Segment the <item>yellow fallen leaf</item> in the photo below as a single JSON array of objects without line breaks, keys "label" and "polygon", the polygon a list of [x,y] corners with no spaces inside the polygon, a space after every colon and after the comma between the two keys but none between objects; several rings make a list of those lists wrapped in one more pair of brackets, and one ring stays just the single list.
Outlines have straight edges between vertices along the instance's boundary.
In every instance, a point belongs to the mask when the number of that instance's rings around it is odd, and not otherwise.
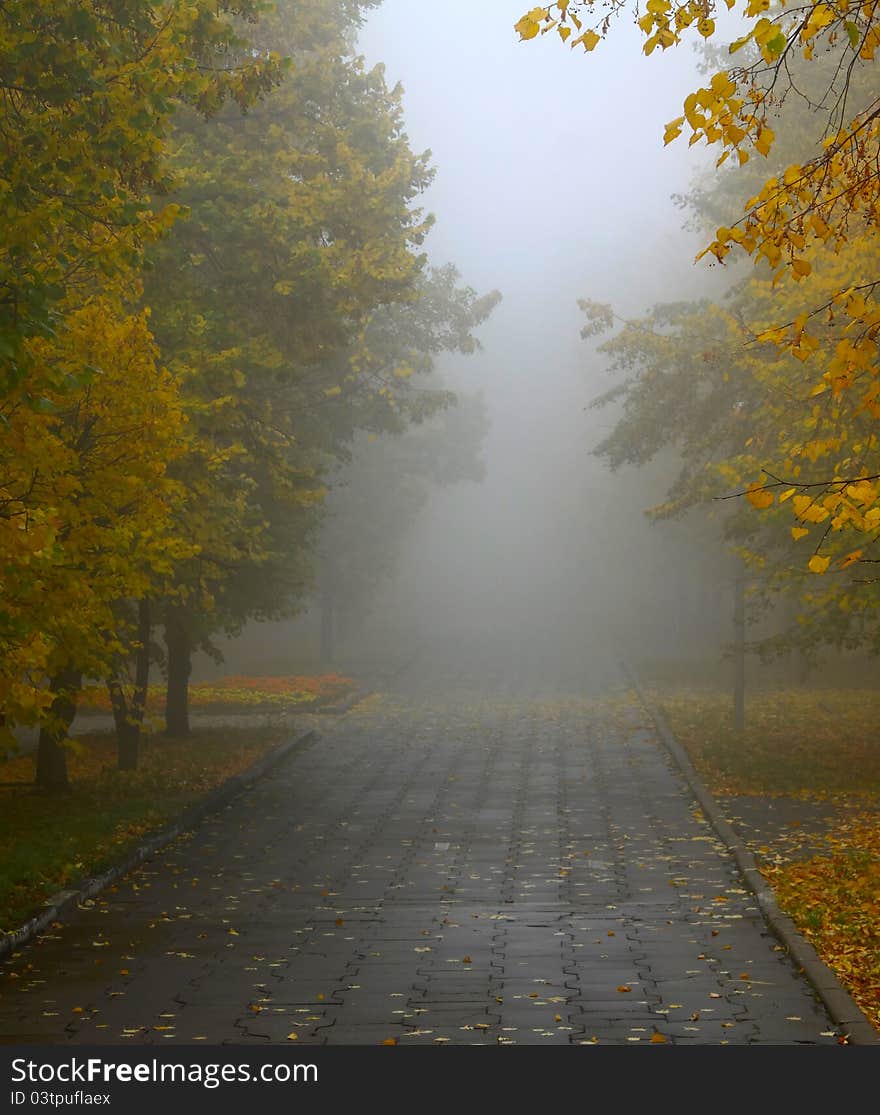
[{"label": "yellow fallen leaf", "polygon": [[651,1043],[659,1044],[660,1043],[666,1043],[668,1040],[666,1036],[656,1031],[652,1036],[650,1040]]},{"label": "yellow fallen leaf", "polygon": [[299,1036],[297,1032],[293,1031],[287,1035],[287,1040],[293,1041],[298,1040],[298,1036]]},{"label": "yellow fallen leaf", "polygon": [[631,992],[632,988],[626,985],[621,985],[617,987],[617,991],[621,993],[627,993]]}]

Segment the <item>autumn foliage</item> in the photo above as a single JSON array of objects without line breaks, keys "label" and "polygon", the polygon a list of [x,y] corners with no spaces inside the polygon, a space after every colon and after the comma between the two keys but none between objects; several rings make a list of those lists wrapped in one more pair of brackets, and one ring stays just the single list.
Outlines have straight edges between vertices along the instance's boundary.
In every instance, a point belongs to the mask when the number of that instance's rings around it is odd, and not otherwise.
[{"label": "autumn foliage", "polygon": [[[747,177],[749,192],[724,225],[716,226],[698,259],[708,254],[723,263],[733,250],[756,263],[755,281],[777,291],[778,306],[740,319],[742,336],[719,353],[722,359],[739,344],[748,355],[765,363],[790,357],[804,368],[793,376],[785,366],[766,385],[770,398],[794,397],[795,421],[776,424],[777,444],[757,439],[750,475],[731,476],[756,509],[767,512],[790,499],[785,511],[797,535],[812,539],[802,564],[816,575],[871,561],[880,506],[876,435],[870,423],[880,417],[877,374],[880,355],[880,304],[876,300],[880,185],[876,170],[880,147],[880,115],[873,70],[880,39],[880,18],[875,4],[817,0],[795,6],[763,0],[724,0],[725,8],[735,13],[744,32],[726,48],[729,63],[685,99],[682,114],[667,123],[664,139],[668,144],[683,134],[718,151],[716,166],[733,165],[744,170],[756,156],[768,164],[762,175]],[[588,52],[597,49],[616,21],[631,14],[644,38],[643,53],[673,48],[690,39],[714,40],[717,36],[715,0],[652,0],[636,11],[624,0],[603,5],[560,0],[530,9],[515,26],[523,40],[548,33]],[[809,124],[796,129],[802,141],[793,151],[781,139],[790,129],[793,104]],[[784,163],[775,158],[778,147],[784,148]]]},{"label": "autumn foliage", "polygon": [[[705,780],[723,802],[727,813],[736,819],[749,801],[756,803],[746,816],[770,819],[756,830],[742,829],[781,905],[875,1023],[880,1028],[880,821],[880,754],[873,726],[880,707],[877,693],[871,690],[828,689],[809,692],[803,690],[761,691],[752,697],[745,733],[733,732],[727,697],[710,692],[672,691],[660,698],[670,723]],[[790,818],[783,827],[772,819],[783,814]]]},{"label": "autumn foliage", "polygon": [[[112,685],[122,765],[134,765],[149,664],[161,661],[169,681],[168,719],[185,732],[191,657],[252,620],[294,615],[313,589],[316,542],[329,480],[358,430],[395,432],[452,402],[449,394],[408,383],[443,349],[474,350],[473,330],[495,304],[458,285],[454,267],[431,280],[421,246],[433,220],[416,205],[433,176],[428,154],[413,152],[402,123],[402,89],[387,87],[382,66],[368,67],[352,48],[367,4],[338,0],[164,0],[160,4],[17,0],[0,6],[0,206],[4,216],[0,276],[0,751],[14,747],[16,726],[40,729],[40,783],[62,788],[67,780],[63,743],[85,678]],[[306,689],[287,691],[287,703],[322,698]],[[161,627],[166,654],[153,638]],[[425,297],[427,313],[411,313]]]}]

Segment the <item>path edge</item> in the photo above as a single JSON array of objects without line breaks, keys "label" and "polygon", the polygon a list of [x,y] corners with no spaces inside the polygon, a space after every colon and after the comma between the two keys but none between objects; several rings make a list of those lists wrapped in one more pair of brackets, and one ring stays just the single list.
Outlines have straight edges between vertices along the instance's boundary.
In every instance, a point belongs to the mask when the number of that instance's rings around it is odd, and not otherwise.
[{"label": "path edge", "polygon": [[880,1035],[833,972],[820,957],[813,946],[799,931],[791,918],[782,911],[773,892],[758,868],[756,859],[740,838],[703,782],[682,745],[675,736],[662,711],[648,697],[631,665],[625,661],[620,664],[642,706],[652,719],[659,738],[679,768],[707,819],[734,858],[749,889],[755,896],[762,914],[793,960],[810,983],[836,1025],[840,1027],[851,1045],[880,1045]]},{"label": "path edge", "polygon": [[0,941],[0,961],[41,933],[70,909],[91,899],[173,840],[194,827],[207,816],[220,809],[292,754],[304,750],[319,737],[313,729],[295,735],[268,752],[244,770],[228,778],[203,798],[190,805],[176,820],[148,836],[124,857],[101,874],[87,877],[77,887],[62,890],[49,897],[40,911],[20,927],[4,935]]}]

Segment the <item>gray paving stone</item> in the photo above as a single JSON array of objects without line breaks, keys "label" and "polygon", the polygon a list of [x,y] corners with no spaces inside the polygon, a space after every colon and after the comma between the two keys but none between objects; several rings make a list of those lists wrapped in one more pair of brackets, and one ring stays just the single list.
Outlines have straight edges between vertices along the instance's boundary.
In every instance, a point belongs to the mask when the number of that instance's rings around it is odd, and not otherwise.
[{"label": "gray paving stone", "polygon": [[196,830],[0,967],[0,1041],[279,1044],[289,1040],[320,1044],[622,1044],[836,1044],[837,1035],[809,989],[770,935],[729,854],[695,816],[688,790],[638,713],[596,704],[552,678],[549,687],[509,674],[494,692],[469,683],[470,669],[428,660],[402,677],[397,689],[322,727],[321,739]]}]

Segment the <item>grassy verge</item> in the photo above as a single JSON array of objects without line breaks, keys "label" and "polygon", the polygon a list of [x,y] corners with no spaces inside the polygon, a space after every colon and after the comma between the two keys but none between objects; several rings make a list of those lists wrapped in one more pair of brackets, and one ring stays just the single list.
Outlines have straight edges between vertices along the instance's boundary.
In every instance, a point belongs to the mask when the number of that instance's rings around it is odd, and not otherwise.
[{"label": "grassy verge", "polygon": [[[250,712],[263,710],[316,711],[341,701],[356,689],[355,682],[350,678],[336,673],[320,675],[254,676],[237,675],[222,677],[210,682],[191,683],[189,689],[189,706],[194,711],[229,712]],[[111,712],[108,690],[102,686],[90,686],[79,702],[80,712]],[[156,684],[148,687],[146,711],[153,716],[164,709],[165,685]]]},{"label": "grassy verge", "polygon": [[36,790],[32,785],[34,760],[30,755],[0,762],[0,782],[20,785],[0,788],[0,931],[11,931],[28,919],[54,891],[101,871],[124,856],[147,833],[174,819],[188,806],[249,765],[290,734],[290,728],[272,727],[197,731],[185,740],[150,736],[143,743],[140,769],[134,772],[117,771],[114,739],[101,735],[79,737],[69,760],[71,787],[68,793],[51,795]]},{"label": "grassy verge", "polygon": [[765,835],[753,850],[782,907],[848,989],[866,1014],[880,1030],[880,732],[880,693],[870,690],[787,690],[750,696],[746,729],[740,737],[732,729],[729,694],[670,692],[653,694],[698,771],[716,795],[826,802],[836,808],[836,819],[820,840],[825,846],[818,855],[798,856],[797,819],[775,838]]}]

